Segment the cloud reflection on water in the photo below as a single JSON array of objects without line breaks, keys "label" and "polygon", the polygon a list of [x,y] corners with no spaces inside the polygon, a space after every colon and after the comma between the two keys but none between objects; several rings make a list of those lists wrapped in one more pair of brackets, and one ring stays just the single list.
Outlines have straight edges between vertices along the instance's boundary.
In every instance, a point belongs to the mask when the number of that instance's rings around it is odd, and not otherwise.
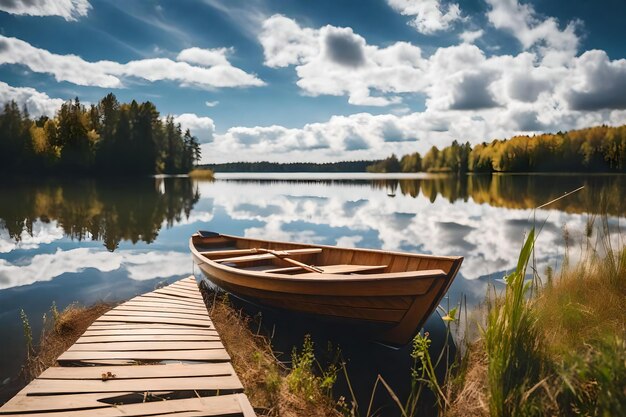
[{"label": "cloud reflection on water", "polygon": [[10,234],[6,228],[0,228],[0,253],[8,253],[14,250],[19,249],[27,250],[36,249],[43,244],[49,244],[63,238],[65,234],[64,229],[60,226],[56,220],[45,222],[38,219],[32,223],[32,233],[25,228],[21,232],[18,240],[14,239]]},{"label": "cloud reflection on water", "polygon": [[68,250],[57,249],[55,253],[47,253],[37,254],[28,260],[18,263],[0,259],[0,289],[32,284],[36,282],[49,281],[66,273],[76,273],[81,272],[88,268],[94,268],[102,272],[110,272],[123,268],[127,271],[128,277],[134,280],[148,280],[156,278],[166,278],[191,272],[189,255],[185,253],[169,251],[152,251],[122,250],[114,252],[91,248],[77,248]]}]

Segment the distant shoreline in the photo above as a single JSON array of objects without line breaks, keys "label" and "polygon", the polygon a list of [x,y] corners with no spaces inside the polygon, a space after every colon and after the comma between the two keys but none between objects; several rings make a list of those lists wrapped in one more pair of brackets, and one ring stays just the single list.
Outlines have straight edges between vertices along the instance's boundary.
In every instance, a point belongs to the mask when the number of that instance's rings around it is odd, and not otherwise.
[{"label": "distant shoreline", "polygon": [[445,178],[459,176],[560,176],[622,176],[626,175],[625,173],[616,173],[562,172],[530,172],[522,173],[518,172],[470,173],[459,174],[447,172],[438,172],[432,173],[428,172],[406,173],[378,173],[356,172],[215,172],[214,176],[216,180],[331,180],[413,180]]}]

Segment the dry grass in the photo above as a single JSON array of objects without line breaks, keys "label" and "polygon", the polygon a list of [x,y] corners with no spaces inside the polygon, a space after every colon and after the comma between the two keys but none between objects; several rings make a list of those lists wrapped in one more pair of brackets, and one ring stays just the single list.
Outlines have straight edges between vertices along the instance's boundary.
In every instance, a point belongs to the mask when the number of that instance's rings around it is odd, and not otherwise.
[{"label": "dry grass", "polygon": [[24,377],[28,383],[37,377],[46,369],[56,364],[56,359],[75,342],[96,319],[106,312],[111,309],[114,305],[102,302],[88,307],[83,307],[73,303],[55,317],[56,312],[52,314],[54,321],[49,326],[45,326],[38,346],[36,352],[30,352],[23,370]]},{"label": "dry grass", "polygon": [[202,288],[202,292],[211,317],[230,356],[234,368],[245,388],[245,392],[258,415],[263,416],[298,417],[302,416],[313,417],[342,416],[335,409],[333,400],[323,395],[321,390],[311,399],[290,390],[286,380],[291,371],[274,356],[269,338],[250,330],[256,326],[250,317],[232,307],[227,297],[218,296],[215,292]]},{"label": "dry grass", "polygon": [[477,341],[470,347],[464,360],[467,367],[460,376],[460,380],[448,384],[448,394],[451,399],[449,408],[446,412],[446,416],[481,417],[489,416],[489,407],[487,383],[487,358],[484,350],[484,346],[481,341]]},{"label": "dry grass", "polygon": [[606,260],[587,261],[564,273],[553,285],[545,288],[538,299],[539,324],[552,353],[558,356],[580,350],[584,343],[595,340],[611,334],[626,334],[626,269],[625,264],[617,274],[617,279],[607,279]]},{"label": "dry grass", "polygon": [[212,170],[208,169],[201,169],[197,168],[189,172],[189,177],[194,179],[209,180],[214,180],[214,173]]}]

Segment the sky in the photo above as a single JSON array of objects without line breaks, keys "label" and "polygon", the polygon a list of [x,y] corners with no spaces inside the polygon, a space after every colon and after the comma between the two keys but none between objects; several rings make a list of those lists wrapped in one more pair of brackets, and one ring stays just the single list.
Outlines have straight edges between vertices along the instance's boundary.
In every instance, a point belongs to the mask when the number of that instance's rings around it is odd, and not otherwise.
[{"label": "sky", "polygon": [[77,97],[84,103],[95,103],[111,91],[122,101],[153,101],[163,115],[170,114],[202,141],[203,163],[269,160],[281,162],[319,162],[383,158],[393,153],[425,152],[432,146],[444,147],[455,140],[474,144],[520,134],[562,131],[604,124],[626,124],[626,3],[622,0],[469,0],[463,1],[429,0],[173,0],[106,1],[102,0],[0,0],[0,102],[12,100],[26,106],[32,116],[53,115],[63,101]]}]

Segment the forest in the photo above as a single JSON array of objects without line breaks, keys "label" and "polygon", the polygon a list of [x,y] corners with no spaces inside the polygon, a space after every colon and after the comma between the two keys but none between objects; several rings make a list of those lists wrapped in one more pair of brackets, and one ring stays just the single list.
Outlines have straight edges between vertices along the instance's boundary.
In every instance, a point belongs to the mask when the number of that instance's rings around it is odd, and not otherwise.
[{"label": "forest", "polygon": [[480,172],[604,172],[622,173],[626,171],[626,126],[612,127],[602,125],[585,129],[531,136],[517,136],[503,140],[494,140],[490,143],[482,143],[473,147],[468,143],[462,144],[456,141],[441,150],[434,146],[422,157],[419,153],[405,155],[400,159],[393,155],[366,168],[370,172],[451,172],[455,173]]},{"label": "forest", "polygon": [[217,172],[274,172],[278,173],[283,172],[365,172],[367,167],[380,162],[373,160],[367,161],[348,161],[329,163],[293,163],[257,162],[242,162],[215,164],[209,164],[202,166]]},{"label": "forest", "polygon": [[0,173],[36,173],[110,175],[146,175],[162,173],[188,173],[201,156],[198,140],[187,130],[183,133],[180,124],[175,123],[172,116],[162,118],[154,104],[148,101],[139,104],[134,100],[130,103],[120,103],[111,92],[97,103],[86,107],[77,98],[64,103],[53,118],[43,116],[33,120],[25,107],[21,110],[16,102],[12,101],[5,104],[0,115]]}]

